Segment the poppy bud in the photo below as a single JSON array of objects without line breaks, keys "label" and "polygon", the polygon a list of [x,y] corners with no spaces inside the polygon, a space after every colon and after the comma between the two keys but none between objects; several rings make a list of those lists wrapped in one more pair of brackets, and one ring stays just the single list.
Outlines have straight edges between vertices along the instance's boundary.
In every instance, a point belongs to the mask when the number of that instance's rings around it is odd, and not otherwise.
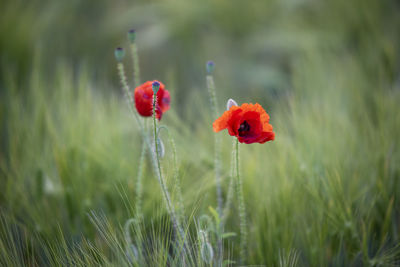
[{"label": "poppy bud", "polygon": [[136,33],[134,29],[132,29],[128,31],[128,40],[132,43],[136,42],[135,41]]},{"label": "poppy bud", "polygon": [[213,71],[215,67],[215,65],[213,61],[208,61],[206,65],[206,69],[209,74],[211,74]]},{"label": "poppy bud", "polygon": [[115,49],[114,54],[117,61],[121,62],[123,59],[125,55],[125,52],[123,48],[119,47]]},{"label": "poppy bud", "polygon": [[130,245],[126,248],[126,252],[125,252],[129,262],[133,264],[133,263],[138,257],[138,250],[134,244],[128,244]]},{"label": "poppy bud", "polygon": [[233,99],[229,99],[227,102],[227,110],[228,110],[233,106],[238,106],[238,104]]},{"label": "poppy bud", "polygon": [[160,87],[160,83],[158,81],[154,81],[152,84],[152,89],[155,95],[156,94],[157,94],[158,91]]},{"label": "poppy bud", "polygon": [[209,242],[208,239],[207,232],[203,230],[201,230],[199,231],[201,246],[201,256],[204,262],[208,264],[209,264],[213,261],[214,255],[213,248]]},{"label": "poppy bud", "polygon": [[[165,155],[165,149],[164,144],[160,138],[157,138],[157,153],[159,158],[163,158]],[[154,152],[156,151],[156,147],[154,143],[154,141],[152,145],[153,151]]]}]

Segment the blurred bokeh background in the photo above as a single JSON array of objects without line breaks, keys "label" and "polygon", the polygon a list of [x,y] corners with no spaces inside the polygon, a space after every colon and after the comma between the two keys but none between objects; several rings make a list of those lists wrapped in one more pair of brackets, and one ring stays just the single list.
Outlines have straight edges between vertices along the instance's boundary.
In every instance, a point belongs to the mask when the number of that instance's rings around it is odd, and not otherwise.
[{"label": "blurred bokeh background", "polygon": [[[89,214],[94,211],[104,213],[112,228],[117,229],[133,215],[135,178],[140,150],[140,136],[122,97],[113,51],[118,46],[129,48],[125,33],[132,28],[136,30],[142,81],[159,79],[172,94],[171,108],[161,122],[169,126],[176,140],[187,215],[199,216],[215,205],[215,187],[213,177],[213,142],[212,121],[205,81],[205,63],[209,60],[216,62],[215,79],[220,110],[224,110],[226,100],[233,97],[238,103],[257,102],[263,105],[269,114],[276,133],[276,141],[262,145],[242,146],[242,172],[245,182],[245,194],[249,217],[249,263],[279,266],[281,257],[295,251],[300,266],[385,266],[398,264],[400,220],[400,153],[399,149],[400,123],[399,107],[400,99],[400,2],[395,0],[251,0],[211,0],[93,1],[3,0],[0,4],[0,246],[0,265],[56,265],[65,262],[83,266],[97,263],[122,265],[99,236]],[[162,226],[165,214],[156,182],[148,166],[144,188],[145,233],[154,233],[150,219]],[[223,141],[224,187],[228,184],[231,140],[227,134],[221,133]],[[233,232],[238,231],[238,222],[233,211],[226,227]],[[171,159],[166,152],[165,171],[171,175]],[[126,63],[131,86],[132,68],[128,56]],[[237,244],[231,252],[235,260]],[[93,258],[81,251],[91,251]]]}]

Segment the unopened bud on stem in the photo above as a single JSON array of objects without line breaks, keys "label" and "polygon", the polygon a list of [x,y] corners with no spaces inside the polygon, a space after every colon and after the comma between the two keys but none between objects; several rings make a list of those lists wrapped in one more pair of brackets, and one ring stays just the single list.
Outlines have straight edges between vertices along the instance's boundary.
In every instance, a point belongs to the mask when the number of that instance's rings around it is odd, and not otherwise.
[{"label": "unopened bud on stem", "polygon": [[128,40],[132,43],[134,43],[135,42],[136,34],[135,30],[133,29],[132,29],[128,31]]},{"label": "unopened bud on stem", "polygon": [[209,74],[210,74],[214,71],[215,65],[213,61],[208,61],[206,65],[206,69]]},{"label": "unopened bud on stem", "polygon": [[160,87],[160,83],[158,81],[154,81],[152,84],[152,89],[155,95],[156,95]]},{"label": "unopened bud on stem", "polygon": [[227,110],[231,110],[229,109],[233,106],[238,106],[238,104],[233,99],[229,99],[227,102]]},{"label": "unopened bud on stem", "polygon": [[115,49],[114,54],[117,61],[121,62],[123,59],[125,55],[125,52],[123,48],[119,47]]}]

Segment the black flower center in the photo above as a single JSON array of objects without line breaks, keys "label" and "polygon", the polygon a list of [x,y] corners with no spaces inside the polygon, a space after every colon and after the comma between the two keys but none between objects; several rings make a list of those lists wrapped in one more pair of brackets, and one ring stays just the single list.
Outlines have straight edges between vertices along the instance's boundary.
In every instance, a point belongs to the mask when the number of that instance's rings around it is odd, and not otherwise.
[{"label": "black flower center", "polygon": [[239,134],[239,136],[242,136],[246,133],[244,132],[248,132],[250,129],[250,125],[246,122],[248,121],[244,121],[240,126],[238,130]]}]

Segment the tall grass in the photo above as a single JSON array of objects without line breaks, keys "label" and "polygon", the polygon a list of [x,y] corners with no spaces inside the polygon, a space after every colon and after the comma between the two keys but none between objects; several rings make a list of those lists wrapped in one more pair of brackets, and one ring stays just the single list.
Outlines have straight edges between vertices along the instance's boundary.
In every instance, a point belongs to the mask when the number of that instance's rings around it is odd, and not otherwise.
[{"label": "tall grass", "polygon": [[[214,72],[220,111],[227,99],[232,98],[239,102],[259,102],[267,109],[276,133],[276,140],[266,145],[242,145],[240,162],[248,232],[246,263],[272,266],[399,266],[400,194],[399,175],[400,97],[398,41],[398,4],[393,1],[339,1],[318,2],[256,1],[251,3],[216,1],[186,4],[182,1],[169,1],[151,6],[129,6],[124,14],[121,8],[111,9],[105,19],[112,29],[129,29],[128,18],[136,13],[134,21],[149,18],[147,11],[160,14],[145,21],[149,26],[143,30],[141,68],[142,81],[161,75],[172,94],[171,108],[163,119],[176,143],[164,141],[166,154],[162,160],[163,170],[173,203],[178,206],[180,195],[175,182],[178,174],[181,180],[184,228],[190,248],[190,258],[183,262],[188,265],[215,265],[217,246],[215,231],[220,219],[224,221],[223,257],[226,265],[238,265],[240,247],[237,196],[232,196],[231,171],[232,138],[221,133],[221,160],[222,196],[225,202],[233,201],[226,218],[218,218],[215,177],[213,166],[214,138],[211,126],[213,115],[208,107],[207,85],[203,79],[204,60],[212,57],[219,68]],[[141,150],[141,134],[130,116],[118,86],[112,55],[113,41],[119,33],[102,32],[101,53],[110,55],[100,59],[97,48],[93,53],[73,37],[74,54],[62,45],[55,54],[50,43],[36,47],[35,37],[46,42],[50,27],[33,3],[25,9],[17,2],[7,4],[8,15],[0,18],[1,45],[2,49],[0,83],[0,266],[48,266],[59,265],[94,266],[182,266],[183,260],[177,251],[173,228],[149,159],[145,159],[142,181],[142,222],[125,224],[136,215],[137,192],[136,186]],[[76,28],[84,43],[91,26],[82,18],[78,21],[89,28]],[[36,17],[43,27],[34,27],[31,34],[22,25],[31,23]],[[55,4],[46,7],[50,15],[59,12]],[[2,22],[18,25],[15,34]],[[200,23],[211,10],[212,22]],[[161,66],[150,67],[157,56]],[[65,32],[70,27],[59,20]],[[57,32],[54,40],[64,40]],[[157,24],[162,18],[169,23]],[[17,16],[22,9],[24,16]],[[113,25],[110,18],[117,18]]]}]

